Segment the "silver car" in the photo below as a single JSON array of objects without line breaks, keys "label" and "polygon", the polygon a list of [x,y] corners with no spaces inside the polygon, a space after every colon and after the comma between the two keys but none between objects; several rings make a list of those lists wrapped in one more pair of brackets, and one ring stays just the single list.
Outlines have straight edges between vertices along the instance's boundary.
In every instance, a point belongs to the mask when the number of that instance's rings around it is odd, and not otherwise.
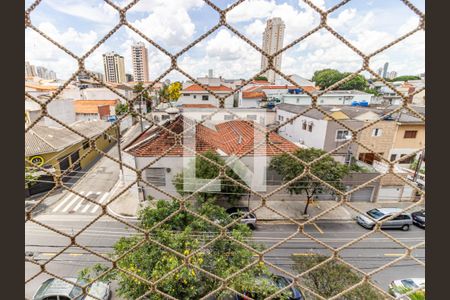
[{"label": "silver car", "polygon": [[[77,299],[89,300],[96,299],[88,295],[86,296],[80,296],[83,294],[82,289],[74,285],[69,283],[70,282],[76,283],[79,285],[84,285],[87,283],[85,281],[75,278],[64,278],[67,282],[56,278],[51,278],[44,281],[33,297],[32,300],[68,300],[76,298]],[[108,300],[111,296],[110,289],[110,285],[107,283],[96,281],[89,288],[88,293],[97,298],[104,300]]]},{"label": "silver car", "polygon": [[[356,217],[357,223],[364,227],[368,229],[374,229],[375,223],[372,219],[376,221],[381,221],[401,212],[403,209],[395,208],[378,208],[367,211],[365,214],[361,214]],[[407,231],[413,223],[411,215],[408,213],[402,213],[397,216],[389,220],[382,223],[381,228],[385,229],[390,228],[397,228],[402,230]],[[369,216],[372,218],[370,220]]]},{"label": "silver car", "polygon": [[389,286],[389,293],[399,299],[404,300],[409,300],[412,298],[407,296],[401,296],[406,293],[410,290],[418,290],[425,291],[425,278],[408,278],[406,279],[396,280],[392,282]]},{"label": "silver car", "polygon": [[246,224],[252,229],[256,229],[256,223],[257,219],[255,214],[253,213],[249,213],[250,209],[247,207],[231,207],[226,210],[226,211],[230,216],[231,218],[236,219],[245,216],[241,219],[241,223]]}]

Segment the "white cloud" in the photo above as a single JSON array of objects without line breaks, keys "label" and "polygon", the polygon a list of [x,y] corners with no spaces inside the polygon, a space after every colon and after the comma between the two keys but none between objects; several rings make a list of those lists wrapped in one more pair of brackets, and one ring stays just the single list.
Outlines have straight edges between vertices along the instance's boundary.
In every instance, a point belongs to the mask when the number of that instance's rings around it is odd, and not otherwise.
[{"label": "white cloud", "polygon": [[46,0],[45,3],[55,10],[65,14],[88,20],[89,21],[109,25],[117,23],[118,19],[118,13],[115,9],[105,2],[101,1],[83,0],[65,0],[63,4],[57,0]]}]

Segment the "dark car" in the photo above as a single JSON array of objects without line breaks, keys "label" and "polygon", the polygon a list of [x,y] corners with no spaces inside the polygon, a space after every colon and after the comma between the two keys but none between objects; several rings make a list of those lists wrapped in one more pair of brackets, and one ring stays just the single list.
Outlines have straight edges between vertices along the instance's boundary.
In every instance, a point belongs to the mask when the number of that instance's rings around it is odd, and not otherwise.
[{"label": "dark car", "polygon": [[411,215],[413,220],[413,224],[422,228],[425,228],[425,210],[419,210],[421,211],[413,212]]},{"label": "dark car", "polygon": [[252,229],[256,229],[256,223],[257,219],[255,214],[254,213],[250,213],[249,214],[250,210],[248,207],[231,207],[226,210],[226,211],[232,218],[236,219],[240,217],[245,216],[241,219],[241,223],[246,224]]},{"label": "dark car", "polygon": [[[279,275],[275,275],[267,276],[265,275],[257,278],[257,282],[267,281],[278,289],[282,289],[292,283],[291,279]],[[242,293],[249,297],[243,297],[239,295],[232,295],[225,298],[228,300],[243,300],[252,299],[256,300],[263,299],[266,297],[256,294],[258,293],[247,291]],[[303,300],[305,299],[301,292],[295,287],[292,287],[286,291],[286,293],[290,300]],[[279,299],[278,297],[273,299]]]}]

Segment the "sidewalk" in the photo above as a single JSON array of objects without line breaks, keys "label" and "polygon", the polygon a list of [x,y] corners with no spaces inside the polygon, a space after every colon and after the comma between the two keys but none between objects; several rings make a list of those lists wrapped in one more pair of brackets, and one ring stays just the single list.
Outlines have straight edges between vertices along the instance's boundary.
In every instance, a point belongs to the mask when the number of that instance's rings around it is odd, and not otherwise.
[{"label": "sidewalk", "polygon": [[[307,220],[303,213],[305,203],[302,201],[294,201],[266,201],[266,207],[260,208],[255,212],[258,220],[266,222],[286,222],[287,217],[297,220]],[[141,206],[138,193],[137,188],[132,187],[108,206],[111,213],[119,217],[128,218],[136,218],[137,213]],[[341,205],[326,213],[320,217],[320,221],[340,221],[342,222],[351,221],[360,213],[346,205]],[[405,208],[414,204],[414,202],[394,202],[386,203],[380,202],[376,203],[368,202],[349,202],[349,204],[362,211],[365,212],[373,208],[392,207]],[[337,201],[317,201],[311,203],[308,209],[309,219],[321,213],[338,205]],[[119,181],[111,193],[112,197],[110,199],[116,195],[125,188],[127,184]],[[250,209],[254,209],[260,205],[260,201],[250,201]],[[217,203],[224,207],[230,206],[228,202],[223,201]],[[238,206],[247,206],[248,202],[245,199],[238,204]],[[423,208],[423,204],[413,209],[413,212]],[[281,215],[267,208],[268,206],[281,213]]]}]

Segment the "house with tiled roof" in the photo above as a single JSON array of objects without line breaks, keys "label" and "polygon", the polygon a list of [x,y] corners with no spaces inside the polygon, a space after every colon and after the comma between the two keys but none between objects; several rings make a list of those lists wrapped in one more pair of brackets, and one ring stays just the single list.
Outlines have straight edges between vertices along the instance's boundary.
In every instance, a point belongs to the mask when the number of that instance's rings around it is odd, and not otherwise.
[{"label": "house with tiled roof", "polygon": [[[269,133],[268,138],[269,143],[264,142],[267,131],[265,127],[251,121],[236,120],[217,122],[205,122],[201,124],[180,115],[167,120],[160,126],[154,126],[145,131],[133,141],[124,149],[125,155],[133,157],[135,165],[138,169],[144,170],[143,175],[147,181],[167,193],[177,195],[176,190],[172,182],[174,177],[184,169],[182,168],[195,158],[196,153],[203,153],[207,151],[217,152],[225,161],[237,156],[243,156],[239,160],[239,164],[255,174],[266,174],[271,158],[282,153],[296,151],[299,146],[273,132]],[[156,198],[166,199],[171,197],[145,184],[139,186],[146,194]]]},{"label": "house with tiled roof", "polygon": [[108,116],[115,116],[115,107],[119,102],[118,98],[114,100],[74,100],[73,102],[76,116],[76,120],[106,120]]},{"label": "house with tiled roof", "polygon": [[225,102],[224,101],[224,105],[227,109],[234,106],[234,96],[232,93],[233,89],[229,87],[222,84],[218,85],[203,85],[204,87],[197,84],[191,84],[180,91],[181,95],[176,104],[177,105],[206,104],[211,105],[215,107],[219,107],[220,102],[218,97],[223,97]]}]

